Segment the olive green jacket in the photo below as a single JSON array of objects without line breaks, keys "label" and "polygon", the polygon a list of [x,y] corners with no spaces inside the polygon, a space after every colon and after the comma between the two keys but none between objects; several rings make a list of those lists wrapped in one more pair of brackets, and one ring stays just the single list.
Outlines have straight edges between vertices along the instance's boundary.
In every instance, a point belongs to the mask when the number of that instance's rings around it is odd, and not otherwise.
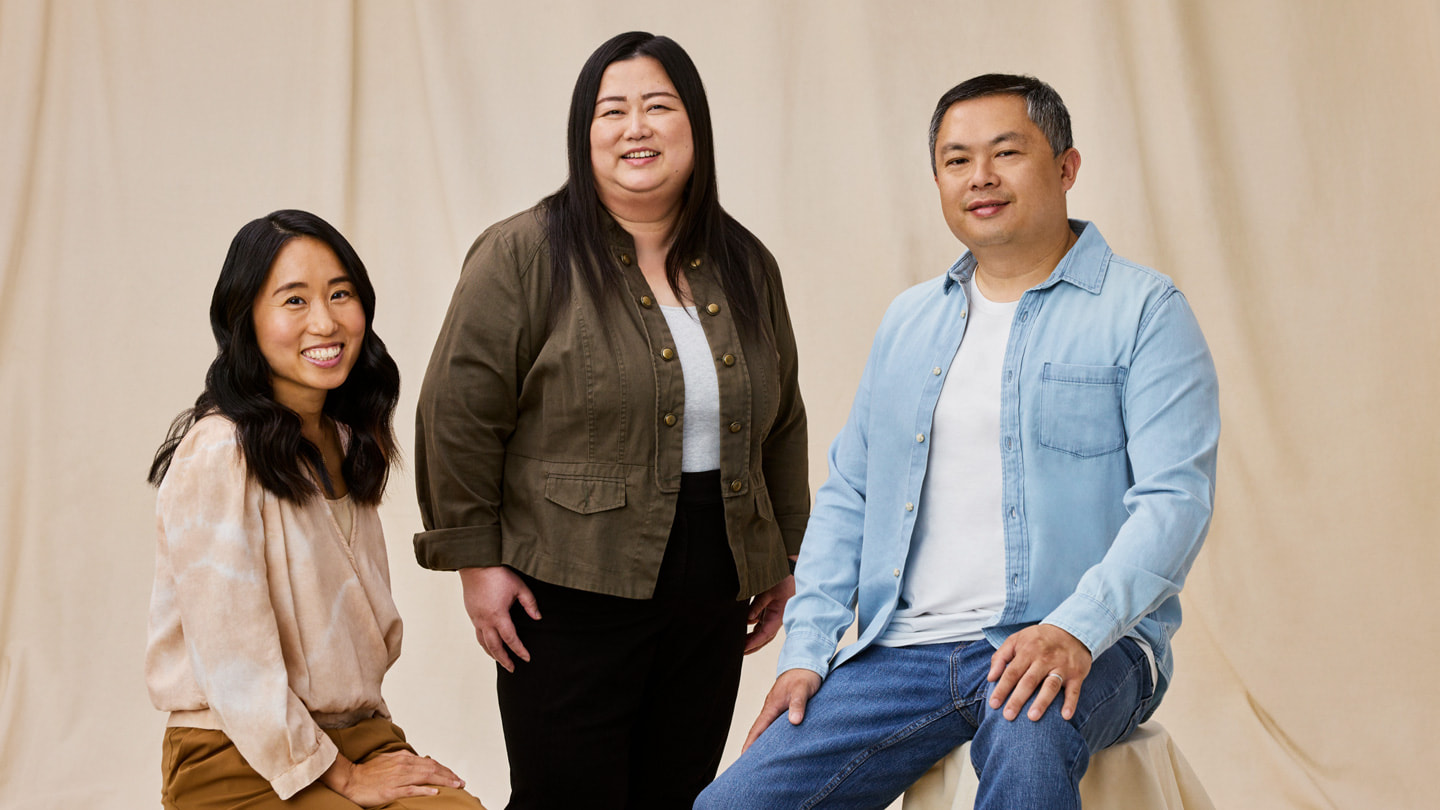
[{"label": "olive green jacket", "polygon": [[[549,323],[550,261],[542,211],[536,207],[486,229],[470,249],[423,382],[417,411],[416,480],[424,528],[414,539],[417,558],[423,567],[444,570],[504,564],[548,583],[629,598],[651,597],[677,506],[685,403],[681,367],[667,323],[635,261],[633,239],[613,222],[607,228],[608,251],[629,292],[602,311],[581,285],[575,285],[568,308]],[[727,531],[743,598],[759,593],[787,576],[787,555],[797,554],[809,512],[806,418],[798,386],[794,337],[780,285],[761,284],[762,314],[774,347],[741,340],[718,281],[702,257],[693,259],[685,274],[717,367],[722,427],[720,459]]]}]

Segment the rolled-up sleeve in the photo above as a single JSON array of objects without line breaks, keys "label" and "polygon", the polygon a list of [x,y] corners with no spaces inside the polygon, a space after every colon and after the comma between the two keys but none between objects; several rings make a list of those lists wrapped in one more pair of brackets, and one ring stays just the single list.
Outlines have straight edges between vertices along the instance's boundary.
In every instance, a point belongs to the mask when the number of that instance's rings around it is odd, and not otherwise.
[{"label": "rolled-up sleeve", "polygon": [[425,568],[444,570],[501,564],[502,542],[499,516],[506,443],[515,429],[520,387],[532,359],[531,342],[538,284],[526,284],[528,274],[536,272],[538,249],[528,248],[529,255],[519,255],[511,239],[497,226],[482,234],[470,250],[434,348],[419,396],[416,425],[416,487],[424,530],[413,538],[417,560]]}]

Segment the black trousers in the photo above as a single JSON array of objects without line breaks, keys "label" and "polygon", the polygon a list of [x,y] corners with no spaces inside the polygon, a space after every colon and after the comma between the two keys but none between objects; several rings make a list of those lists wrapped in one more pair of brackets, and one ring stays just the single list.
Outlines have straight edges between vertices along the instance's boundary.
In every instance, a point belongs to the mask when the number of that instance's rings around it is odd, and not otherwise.
[{"label": "black trousers", "polygon": [[735,600],[739,582],[726,536],[719,472],[685,474],[654,597],[647,600],[626,599],[556,586],[525,577],[538,602],[543,620],[532,621],[518,605],[511,613],[519,636],[531,655],[531,662],[516,661],[513,675],[497,666],[497,687],[512,788],[508,810],[688,809],[717,771],[730,726],[741,670],[749,603]]}]

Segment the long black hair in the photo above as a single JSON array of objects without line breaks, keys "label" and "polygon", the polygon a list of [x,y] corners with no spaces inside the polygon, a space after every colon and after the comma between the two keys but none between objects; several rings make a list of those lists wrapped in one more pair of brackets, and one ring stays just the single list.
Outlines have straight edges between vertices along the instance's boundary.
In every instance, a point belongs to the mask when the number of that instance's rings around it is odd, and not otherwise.
[{"label": "long black hair", "polygon": [[284,499],[300,503],[320,492],[307,468],[318,473],[327,492],[333,491],[319,448],[302,436],[300,416],[273,398],[271,371],[257,343],[252,307],[282,246],[295,237],[315,238],[330,247],[353,284],[367,322],[357,361],[342,385],[327,394],[322,412],[349,429],[350,439],[341,472],[353,498],[361,503],[379,503],[397,450],[391,423],[399,392],[399,371],[374,329],[375,293],[363,264],[348,241],[334,227],[316,215],[298,210],[280,210],[245,224],[233,239],[211,298],[210,319],[218,350],[207,372],[204,390],[191,408],[177,416],[154,457],[147,480],[158,487],[167,472],[176,449],[196,421],[214,412],[233,420],[247,468],[264,488]]},{"label": "long black hair", "polygon": [[622,280],[602,257],[606,256],[601,203],[597,193],[591,155],[590,129],[602,76],[611,63],[647,56],[659,62],[676,88],[689,119],[693,141],[694,161],[666,260],[666,278],[671,289],[680,298],[679,281],[685,261],[704,254],[714,265],[740,331],[753,336],[769,334],[761,326],[760,285],[770,271],[760,241],[722,209],[718,201],[712,124],[705,90],[695,65],[685,51],[672,39],[643,32],[628,32],[611,38],[590,54],[575,83],[569,112],[567,142],[569,173],[566,184],[543,201],[551,253],[551,290],[549,306],[552,319],[570,299],[575,274],[600,307],[624,290]]}]

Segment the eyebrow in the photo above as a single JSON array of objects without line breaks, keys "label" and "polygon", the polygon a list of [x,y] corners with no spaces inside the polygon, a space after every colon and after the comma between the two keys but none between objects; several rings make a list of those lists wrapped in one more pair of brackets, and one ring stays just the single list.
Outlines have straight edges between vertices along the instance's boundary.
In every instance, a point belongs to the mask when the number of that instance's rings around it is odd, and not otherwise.
[{"label": "eyebrow", "polygon": [[[1018,131],[1007,131],[996,136],[989,141],[988,145],[995,146],[1008,141],[1016,141],[1023,142],[1024,138]],[[971,147],[965,144],[953,143],[948,143],[941,146],[941,152],[960,151],[971,151]]]},{"label": "eyebrow", "polygon": [[[661,96],[672,98],[679,100],[678,94],[667,91],[655,91],[643,94],[640,99],[645,100]],[[610,96],[597,99],[596,104],[598,106],[603,103],[612,102],[624,103],[628,99],[623,96]]]},{"label": "eyebrow", "polygon": [[[294,281],[276,288],[271,295],[275,295],[296,289],[305,288],[308,286],[305,282],[299,281]],[[332,287],[338,284],[352,283],[350,277],[343,275],[331,279],[328,283],[326,287]]]}]

